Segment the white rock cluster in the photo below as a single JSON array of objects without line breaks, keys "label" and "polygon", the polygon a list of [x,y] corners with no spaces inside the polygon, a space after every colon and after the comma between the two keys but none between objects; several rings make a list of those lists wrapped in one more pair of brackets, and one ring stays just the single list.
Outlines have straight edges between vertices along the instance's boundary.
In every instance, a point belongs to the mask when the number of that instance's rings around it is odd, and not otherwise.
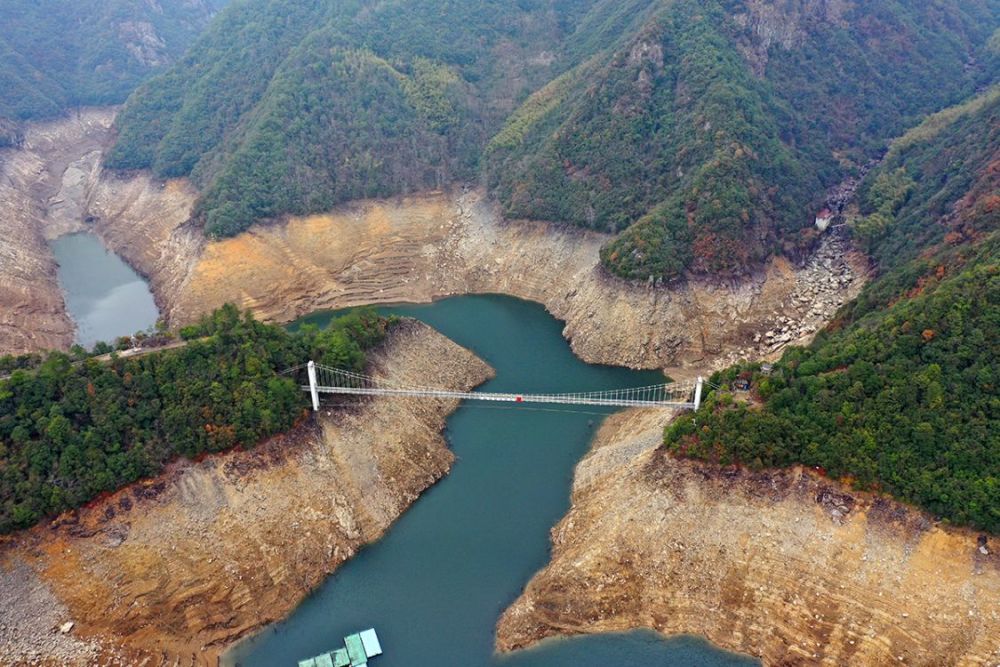
[{"label": "white rock cluster", "polygon": [[96,658],[97,648],[93,643],[73,637],[72,631],[75,624],[69,619],[67,610],[28,565],[18,561],[9,569],[0,568],[0,588],[3,592],[3,602],[0,606],[0,664],[38,665],[55,663],[68,665],[91,664]]},{"label": "white rock cluster", "polygon": [[771,320],[760,327],[760,333],[753,335],[752,344],[728,354],[715,365],[722,368],[740,359],[760,359],[773,357],[789,344],[806,342],[813,334],[833,319],[840,307],[850,299],[865,277],[855,271],[847,260],[848,242],[838,233],[828,233],[805,265],[795,273],[796,285],[789,298],[773,311]]}]

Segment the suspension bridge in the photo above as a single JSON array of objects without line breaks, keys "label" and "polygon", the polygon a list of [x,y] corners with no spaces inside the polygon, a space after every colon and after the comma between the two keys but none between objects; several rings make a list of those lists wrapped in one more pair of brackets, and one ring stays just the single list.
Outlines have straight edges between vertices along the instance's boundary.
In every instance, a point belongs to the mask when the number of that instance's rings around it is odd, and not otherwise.
[{"label": "suspension bridge", "polygon": [[700,406],[703,382],[701,376],[694,383],[670,383],[641,387],[570,393],[507,393],[453,390],[449,389],[401,384],[343,369],[334,368],[311,362],[286,370],[285,374],[299,373],[305,368],[308,384],[300,384],[301,389],[310,392],[313,410],[320,410],[320,394],[439,398],[495,402],[621,407],[657,407],[674,409],[683,408],[696,409]]}]

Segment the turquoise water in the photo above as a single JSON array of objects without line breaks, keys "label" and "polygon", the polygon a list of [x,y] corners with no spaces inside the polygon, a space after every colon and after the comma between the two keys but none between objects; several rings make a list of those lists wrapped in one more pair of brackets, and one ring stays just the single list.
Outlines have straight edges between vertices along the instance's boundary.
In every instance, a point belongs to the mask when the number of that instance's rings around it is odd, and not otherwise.
[{"label": "turquoise water", "polygon": [[[448,421],[446,436],[458,459],[449,475],[422,496],[377,543],[365,549],[334,574],[288,618],[235,647],[224,659],[223,665],[281,667],[342,645],[342,636],[367,627],[376,627],[386,654],[369,663],[374,667],[602,667],[628,665],[716,667],[757,664],[750,659],[719,651],[700,639],[686,637],[666,640],[651,632],[551,640],[536,648],[501,657],[493,654],[495,622],[536,571],[548,562],[550,529],[568,510],[573,467],[584,454],[603,415],[590,407],[580,412],[515,405],[503,407],[465,403]],[[492,364],[498,374],[482,390],[520,392],[584,391],[661,383],[662,374],[585,364],[574,356],[561,334],[561,324],[535,304],[499,296],[465,296],[420,306],[399,306],[382,310],[421,319]],[[322,324],[330,315],[318,314],[304,320]]]},{"label": "turquoise water", "polygon": [[132,334],[156,324],[159,315],[153,296],[145,280],[115,254],[107,250],[96,236],[88,233],[75,233],[60,237],[51,243],[58,265],[58,278],[68,310],[77,327],[76,342],[89,350],[98,340],[112,343],[116,337]]}]

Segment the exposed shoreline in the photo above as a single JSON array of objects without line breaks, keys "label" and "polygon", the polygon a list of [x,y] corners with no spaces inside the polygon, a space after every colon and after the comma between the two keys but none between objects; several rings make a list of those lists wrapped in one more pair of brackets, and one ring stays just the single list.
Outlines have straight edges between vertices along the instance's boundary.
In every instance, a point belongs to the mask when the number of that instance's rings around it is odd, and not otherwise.
[{"label": "exposed shoreline", "polygon": [[[177,461],[161,476],[131,486],[86,507],[0,541],[0,588],[12,592],[13,603],[0,612],[0,653],[8,664],[135,664],[175,664],[212,665],[233,642],[290,613],[302,599],[362,546],[378,539],[420,494],[449,471],[453,458],[442,433],[447,416],[457,407],[457,401],[376,398],[350,410],[330,411],[247,452],[233,451],[197,462]],[[373,370],[402,382],[422,379],[465,388],[476,386],[492,375],[491,369],[472,354],[421,323],[406,320],[371,355]],[[37,617],[38,600],[45,600],[51,617]],[[69,635],[60,634],[58,626],[70,621],[76,624]]]},{"label": "exposed shoreline", "polygon": [[599,432],[590,452],[577,467],[570,511],[552,530],[553,556],[498,622],[497,645],[503,651],[529,647],[545,637],[650,628],[666,635],[697,634],[723,648],[760,657],[766,665],[811,664],[911,664],[986,665],[1000,661],[1000,544],[973,531],[936,525],[923,513],[882,497],[855,492],[800,468],[757,473],[674,458],[657,450],[667,418],[652,411],[631,411],[612,415]]},{"label": "exposed shoreline", "polygon": [[83,184],[97,177],[99,159],[106,147],[113,111],[105,109],[85,110],[70,118],[28,125],[23,147],[0,149],[0,303],[0,354],[29,352],[47,349],[65,349],[72,345],[75,327],[67,311],[57,279],[55,257],[47,242],[83,224]]},{"label": "exposed shoreline", "polygon": [[[90,230],[149,281],[159,309],[177,327],[228,301],[253,310],[261,319],[285,323],[309,312],[373,303],[426,302],[459,294],[502,293],[540,303],[565,324],[563,334],[583,361],[639,368],[665,368],[678,379],[742,358],[772,358],[788,345],[808,340],[866,281],[866,263],[832,235],[801,268],[779,258],[744,281],[694,280],[669,288],[627,284],[604,274],[597,259],[605,235],[528,221],[504,221],[480,191],[426,193],[387,200],[355,202],[325,214],[261,224],[235,238],[210,242],[187,224],[197,193],[187,180],[157,181],[146,174],[119,175],[101,171],[98,157],[110,138],[113,110],[90,110],[80,118],[40,125],[37,142],[63,140],[65,151],[92,146],[74,159],[59,150],[47,165],[42,151],[29,152],[3,164],[47,170],[45,198],[10,179],[1,201],[33,202],[37,214],[20,222],[30,235],[8,235],[12,251],[36,248],[36,272],[21,283],[41,296],[0,296],[0,305],[42,304],[0,324],[0,351],[69,346],[72,336],[45,240],[70,231]],[[796,564],[825,563],[832,573],[856,552],[859,536],[902,564],[907,548],[930,549],[963,575],[949,578],[925,562],[914,576],[939,597],[997,575],[994,550],[980,559],[972,533],[931,526],[917,511],[852,492],[798,470],[773,472],[753,479],[652,454],[663,428],[659,419],[615,417],[578,468],[572,508],[554,531],[554,557],[499,622],[498,647],[526,646],[545,636],[648,627],[669,634],[698,634],[725,648],[761,656],[770,664],[860,659],[897,664],[886,638],[907,657],[941,648],[905,639],[932,633],[912,620],[923,614],[942,622],[920,595],[883,609],[883,596],[867,599],[868,579],[851,590],[864,604],[848,604],[820,567],[804,567],[782,583],[783,570]],[[148,543],[136,558],[145,569],[118,575],[125,591],[148,584],[148,558],[171,562],[149,545],[172,529],[154,500],[147,510],[105,520],[89,508],[74,520],[31,544],[20,536],[4,552],[32,555],[2,576],[28,581],[27,593],[47,592],[71,617],[88,616],[72,634],[104,641],[99,648],[127,663],[133,654],[107,649],[122,638],[147,658],[154,644],[163,662],[180,658],[191,664],[213,664],[225,646],[293,608],[273,603],[265,614],[249,602],[259,591],[236,582],[225,596],[208,582],[227,577],[197,564],[163,568],[169,594],[136,593],[144,612],[127,612],[96,584],[87,588],[88,561],[56,552],[65,547],[122,550],[98,544],[119,521],[129,521],[126,543],[138,537],[137,524],[148,526]],[[386,486],[387,502],[376,512],[362,495],[335,501],[341,520],[354,523],[345,541],[319,561],[290,555],[281,549],[306,548],[277,528],[267,540],[276,577],[265,584],[296,601],[361,544],[376,538],[420,491],[443,474],[451,460],[439,435],[449,408],[424,412],[405,411],[435,463],[418,478]],[[184,493],[246,493],[246,480],[213,466],[186,463],[156,482],[176,489],[174,527],[183,532],[205,529],[204,518],[185,514]],[[630,515],[636,497],[647,514],[670,516],[665,533],[646,531],[640,541],[613,543],[598,538],[622,528],[613,514]],[[276,493],[303,471],[293,456],[245,464],[261,495]],[[976,642],[996,640],[996,619],[982,614],[948,634],[971,656],[990,658]],[[816,484],[853,503],[843,522],[832,520],[827,506],[809,498]],[[809,525],[828,550],[812,552],[805,538],[771,539],[782,523]],[[663,536],[713,526],[719,533],[679,552]],[[331,443],[326,422],[319,431],[290,434],[300,453]],[[897,620],[863,636],[857,614],[869,609]],[[236,549],[244,538],[238,529],[250,518],[233,516],[225,523],[223,548]],[[416,356],[447,357],[443,336],[427,333]],[[370,419],[342,437],[369,439],[381,432]],[[730,600],[712,576],[722,572],[743,592]],[[690,577],[671,581],[655,578],[683,560]],[[796,603],[803,580],[816,595]],[[448,385],[474,380],[456,369]],[[600,565],[581,571],[569,555]],[[871,524],[889,506],[894,521]],[[340,461],[358,475],[368,463]],[[810,605],[821,605],[820,619],[802,613]],[[477,363],[453,351],[471,374]],[[34,589],[26,571],[37,573],[43,589]],[[939,591],[919,577],[945,579]],[[713,517],[729,513],[731,522],[723,526]],[[983,573],[970,575],[963,568],[970,562]],[[895,572],[889,565],[878,574],[888,580]],[[813,559],[786,556],[794,548]],[[247,456],[275,451],[267,444]]]},{"label": "exposed shoreline", "polygon": [[499,293],[541,303],[553,316],[565,322],[564,335],[583,361],[645,369],[717,366],[737,357],[772,354],[789,343],[808,339],[846,301],[856,294],[866,279],[859,258],[846,253],[839,240],[830,236],[807,266],[797,269],[781,258],[773,260],[760,274],[740,282],[694,280],[668,289],[628,284],[606,275],[599,265],[598,252],[606,236],[537,222],[503,220],[482,192],[432,193],[391,200],[357,202],[328,214],[288,220],[259,227],[237,237],[204,244],[167,313],[179,323],[228,300],[250,308],[266,320],[286,322],[310,312],[373,303],[420,303],[461,294]]},{"label": "exposed shoreline", "polygon": [[[182,325],[228,301],[252,309],[264,321],[287,322],[313,311],[373,303],[419,303],[460,294],[500,293],[538,302],[566,324],[564,334],[579,357],[588,362],[640,368],[671,368],[679,375],[721,365],[735,358],[769,356],[791,343],[807,340],[865,283],[866,263],[831,235],[802,268],[777,257],[757,274],[740,281],[696,279],[668,288],[629,284],[604,274],[597,255],[606,235],[536,222],[504,220],[480,191],[432,193],[347,204],[329,213],[259,225],[234,238],[210,242],[187,223],[198,193],[187,180],[156,181],[147,174],[120,175],[101,170],[96,148],[74,162],[63,151],[51,166],[61,208],[31,220],[36,237],[50,238],[69,231],[90,230],[149,281],[160,312],[173,325]],[[92,122],[60,121],[29,130],[29,136],[67,136],[65,152],[76,146],[106,146],[112,137],[113,109],[85,111]],[[0,352],[68,346],[65,336],[33,340],[23,334],[39,327],[40,313],[29,312],[11,324],[20,331],[7,333],[0,326]],[[53,303],[50,309],[58,318],[62,304],[50,251],[35,279]]]}]

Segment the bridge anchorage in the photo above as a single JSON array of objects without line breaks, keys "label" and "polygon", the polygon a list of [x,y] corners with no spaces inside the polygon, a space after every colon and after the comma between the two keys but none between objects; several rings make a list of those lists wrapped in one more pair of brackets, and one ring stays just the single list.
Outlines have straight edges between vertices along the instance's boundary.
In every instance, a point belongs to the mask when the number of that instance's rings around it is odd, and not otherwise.
[{"label": "bridge anchorage", "polygon": [[[299,385],[301,389],[310,393],[314,410],[319,410],[321,394],[366,395],[409,397],[443,398],[495,402],[551,404],[621,407],[657,407],[674,409],[683,408],[697,409],[701,402],[703,379],[700,375],[695,383],[674,383],[640,387],[587,392],[544,394],[520,393],[469,392],[429,387],[404,385],[346,370],[329,367],[309,361],[306,365],[308,385]],[[301,370],[303,365],[287,370],[285,374]]]}]

